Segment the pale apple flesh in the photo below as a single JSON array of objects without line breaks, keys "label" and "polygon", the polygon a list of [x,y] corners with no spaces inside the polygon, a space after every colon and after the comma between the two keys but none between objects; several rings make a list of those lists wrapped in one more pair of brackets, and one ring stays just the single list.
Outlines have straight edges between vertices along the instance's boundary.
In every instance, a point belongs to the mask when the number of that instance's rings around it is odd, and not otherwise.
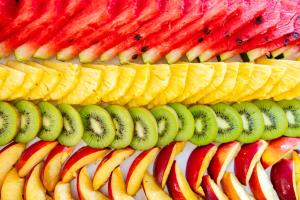
[{"label": "pale apple flesh", "polygon": [[155,146],[155,148],[150,149],[139,154],[135,159],[131,165],[128,172],[126,180],[126,190],[128,194],[132,196],[136,194],[140,187],[142,182],[143,177],[148,167],[152,162],[155,158],[158,152],[159,152],[159,148]]},{"label": "pale apple flesh", "polygon": [[112,171],[117,167],[126,159],[131,156],[134,152],[135,151],[131,148],[127,147],[128,148],[117,150],[115,150],[106,155],[103,159],[99,164],[95,172],[93,180],[93,186],[95,190],[97,190],[106,183]]},{"label": "pale apple flesh", "polygon": [[205,175],[203,178],[202,182],[201,184],[205,194],[205,198],[211,200],[229,200],[227,196],[226,196],[215,182],[211,179],[209,175]]},{"label": "pale apple flesh", "polygon": [[73,200],[73,198],[71,192],[71,187],[70,183],[66,183],[58,182],[55,187],[54,192],[54,199],[57,200]]},{"label": "pale apple flesh", "polygon": [[109,176],[108,186],[108,190],[110,199],[115,200],[121,199],[124,200],[133,200],[135,199],[126,193],[126,188],[122,173],[120,167],[117,167],[112,173],[110,177]]},{"label": "pale apple flesh", "polygon": [[300,198],[300,156],[299,151],[293,151],[292,155],[293,161],[294,159],[295,175],[296,183],[298,198]]},{"label": "pale apple flesh", "polygon": [[24,182],[25,182],[24,178],[19,177],[19,176],[16,169],[14,168],[12,168],[7,174],[3,182],[3,183],[1,191],[1,200],[23,200],[23,192]]}]

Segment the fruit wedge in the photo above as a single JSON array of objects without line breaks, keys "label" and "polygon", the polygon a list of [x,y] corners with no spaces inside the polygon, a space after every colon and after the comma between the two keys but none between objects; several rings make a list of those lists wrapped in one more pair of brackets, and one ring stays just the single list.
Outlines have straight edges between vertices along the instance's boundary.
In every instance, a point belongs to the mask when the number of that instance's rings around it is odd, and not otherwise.
[{"label": "fruit wedge", "polygon": [[14,168],[12,168],[8,173],[4,180],[3,185],[1,191],[1,199],[4,200],[23,200],[23,192],[24,182],[25,182],[24,178],[19,177],[17,170]]},{"label": "fruit wedge", "polygon": [[71,192],[71,187],[70,183],[64,183],[60,182],[55,186],[54,195],[54,199],[57,200],[73,200]]},{"label": "fruit wedge", "polygon": [[43,62],[43,65],[56,70],[60,72],[62,75],[61,79],[58,84],[53,90],[46,98],[46,99],[53,100],[58,100],[65,96],[66,95],[74,89],[79,80],[79,76],[81,71],[81,67],[80,66],[76,64],[66,63],[62,63],[46,61],[47,62]]},{"label": "fruit wedge", "polygon": [[36,68],[30,66],[19,62],[14,61],[10,61],[6,63],[8,64],[7,65],[13,68],[21,71],[25,73],[26,75],[23,83],[21,88],[14,92],[14,94],[8,99],[12,100],[20,98],[22,98],[26,99],[30,91],[36,87],[43,77],[44,75],[44,70]]},{"label": "fruit wedge", "polygon": [[9,73],[10,72],[6,69],[2,67],[1,68],[2,64],[0,67],[0,89],[2,87],[5,82],[6,79]]}]

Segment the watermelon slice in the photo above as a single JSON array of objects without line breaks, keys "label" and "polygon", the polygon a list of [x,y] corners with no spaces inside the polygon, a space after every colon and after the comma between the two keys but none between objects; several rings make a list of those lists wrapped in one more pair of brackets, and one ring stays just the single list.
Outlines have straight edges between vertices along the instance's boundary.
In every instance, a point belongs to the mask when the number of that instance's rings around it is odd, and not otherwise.
[{"label": "watermelon slice", "polygon": [[96,59],[106,50],[121,42],[123,40],[138,29],[141,25],[149,20],[153,19],[155,17],[159,14],[159,2],[156,0],[138,0],[137,5],[137,17],[134,19],[129,23],[124,25],[115,31],[111,31],[108,35],[105,40],[102,40],[86,49],[79,54],[79,56],[80,62],[85,63],[92,62]]},{"label": "watermelon slice", "polygon": [[62,27],[66,25],[67,22],[87,5],[88,1],[84,0],[67,0],[66,3],[65,9],[61,12],[57,12],[60,13],[58,17],[56,19],[41,30],[40,30],[39,34],[31,35],[29,39],[23,44],[17,48],[16,47],[15,53],[16,59],[20,61],[28,60],[35,53],[38,48],[49,40],[50,40],[53,35],[59,31]]},{"label": "watermelon slice", "polygon": [[[134,45],[143,39],[150,35],[159,31],[160,31],[161,27],[166,26],[172,22],[173,21],[178,19],[182,16],[183,8],[183,1],[181,0],[160,0],[160,11],[159,16],[155,18],[142,25],[139,29],[129,36],[123,41],[112,48],[104,52],[101,56],[101,61],[106,61],[111,59],[124,50]],[[134,54],[133,57],[137,57]]]},{"label": "watermelon slice", "polygon": [[16,2],[18,1],[6,0],[0,0],[0,29],[2,30],[6,24],[7,24],[13,20],[15,13],[17,4]]},{"label": "watermelon slice", "polygon": [[128,1],[119,0],[118,4],[117,5],[118,8],[116,17],[108,23],[104,24],[105,25],[98,27],[96,30],[91,33],[83,36],[76,41],[70,46],[59,51],[57,55],[57,59],[62,61],[69,60],[77,56],[81,51],[105,38],[110,32],[110,31],[114,31],[118,29],[121,25],[126,25],[132,21],[137,15],[136,11],[137,9],[137,0],[126,0]]},{"label": "watermelon slice", "polygon": [[70,45],[80,38],[82,36],[84,36],[95,31],[95,29],[111,20],[116,9],[116,0],[90,0],[87,7],[79,13],[65,26],[46,43],[42,46],[35,52],[34,57],[42,59],[46,59],[50,58],[56,54],[60,50],[65,47]]},{"label": "watermelon slice", "polygon": [[[229,5],[227,0],[222,1],[218,0],[211,0],[209,1],[205,1],[205,10],[202,18],[194,23],[188,25],[179,31],[175,33],[170,37],[163,41],[159,44],[146,51],[142,56],[145,63],[152,63],[158,60],[164,55],[173,49],[179,46],[195,34],[199,33],[201,31],[207,35],[211,33],[211,30],[213,30],[221,24],[219,23],[224,23],[224,21],[228,16],[228,7]],[[234,12],[238,9],[234,9]]]},{"label": "watermelon slice", "polygon": [[[15,18],[10,22],[6,24],[4,28],[1,29],[0,34],[0,41],[2,41],[8,37],[12,34],[19,30],[39,16],[44,10],[46,3],[47,5],[47,0],[20,0],[17,5],[17,9],[16,11]],[[15,0],[9,0],[11,1],[9,2],[13,1]]]},{"label": "watermelon slice", "polygon": [[231,36],[223,39],[216,44],[213,45],[203,52],[201,54],[199,57],[200,62],[204,62],[217,55],[226,51],[232,50],[241,45],[250,39],[257,35],[265,33],[273,28],[275,28],[280,19],[280,8],[281,6],[280,1],[274,0],[268,0],[267,3],[267,7],[266,11],[262,15],[262,17],[258,17],[253,20],[239,31]]}]

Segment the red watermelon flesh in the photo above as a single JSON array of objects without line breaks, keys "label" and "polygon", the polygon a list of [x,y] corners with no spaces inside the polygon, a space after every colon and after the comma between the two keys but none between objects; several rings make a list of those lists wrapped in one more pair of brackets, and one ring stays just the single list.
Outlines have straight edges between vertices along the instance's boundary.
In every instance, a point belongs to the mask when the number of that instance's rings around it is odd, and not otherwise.
[{"label": "red watermelon flesh", "polygon": [[116,0],[90,0],[87,7],[79,13],[65,26],[46,43],[38,49],[34,55],[34,57],[44,59],[50,58],[63,48],[73,43],[81,37],[93,32],[100,26],[108,22],[114,17],[115,8]]},{"label": "red watermelon flesh", "polygon": [[67,0],[64,9],[56,19],[41,30],[40,30],[39,34],[31,35],[31,36],[25,43],[18,47],[15,51],[15,55],[18,60],[26,60],[30,58],[35,52],[39,47],[51,39],[53,35],[59,31],[62,27],[66,25],[68,21],[78,13],[85,8],[89,2],[90,1],[84,0]]},{"label": "red watermelon flesh", "polygon": [[7,24],[3,27],[1,27],[0,37],[0,41],[2,41],[8,37],[12,34],[19,30],[36,18],[43,12],[46,4],[47,4],[47,0],[20,0],[17,5],[17,8],[16,12],[15,17],[11,22]]},{"label": "red watermelon flesh", "polygon": [[0,26],[2,31],[2,27],[13,20],[15,13],[17,4],[16,1],[12,0],[0,0]]},{"label": "red watermelon flesh", "polygon": [[261,15],[263,16],[250,21],[250,23],[246,25],[240,31],[229,37],[223,39],[216,44],[211,46],[211,47],[203,52],[199,57],[201,62],[206,61],[215,56],[226,51],[229,51],[236,48],[255,36],[266,33],[268,31],[275,28],[278,23],[280,19],[280,10],[281,6],[280,1],[274,0],[267,0],[267,7],[266,11]]},{"label": "red watermelon flesh", "polygon": [[143,61],[147,63],[152,63],[156,61],[171,50],[179,46],[195,34],[201,32],[208,34],[214,29],[224,22],[224,21],[228,16],[228,1],[226,0],[222,1],[218,0],[214,0],[210,1],[205,1],[208,3],[202,18],[196,22],[188,25],[188,26],[172,35],[172,36],[161,43],[143,53]]},{"label": "red watermelon flesh", "polygon": [[65,48],[58,52],[57,57],[60,60],[68,60],[73,58],[76,56],[83,50],[105,38],[110,32],[110,31],[114,31],[123,25],[127,25],[129,23],[135,18],[137,17],[137,0],[118,0],[117,6],[116,17],[112,20],[102,26],[101,26],[97,28],[91,33],[87,34],[75,41],[69,47]]},{"label": "red watermelon flesh", "polygon": [[137,6],[138,8],[138,13],[137,14],[138,16],[129,23],[122,26],[115,31],[110,32],[106,38],[86,49],[79,54],[80,61],[83,62],[91,62],[98,58],[104,51],[110,48],[124,40],[127,37],[131,34],[135,32],[141,25],[149,20],[153,19],[155,17],[159,14],[159,1],[155,0],[156,1],[150,0],[138,0]]},{"label": "red watermelon flesh", "polygon": [[[148,36],[161,30],[161,27],[166,25],[175,20],[180,18],[182,16],[183,8],[183,1],[181,0],[160,0],[160,14],[156,17],[142,25],[139,29],[129,36],[123,41],[107,51],[101,56],[101,60],[107,60],[111,59],[115,56],[120,52],[134,45],[140,41],[142,39],[147,37]],[[136,39],[139,38],[138,40]]]}]

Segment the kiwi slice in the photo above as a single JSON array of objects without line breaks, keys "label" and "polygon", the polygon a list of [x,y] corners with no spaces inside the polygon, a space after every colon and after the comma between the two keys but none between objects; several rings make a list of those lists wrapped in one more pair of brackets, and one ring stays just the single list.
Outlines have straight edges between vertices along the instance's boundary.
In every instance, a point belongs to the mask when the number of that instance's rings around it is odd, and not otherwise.
[{"label": "kiwi slice", "polygon": [[242,132],[243,128],[243,123],[241,117],[237,111],[229,105],[223,103],[220,103],[216,104],[211,106],[211,107],[214,111],[216,115],[216,117],[218,128],[218,133],[216,138],[215,141],[221,143],[225,143],[230,142],[235,140],[239,137]]},{"label": "kiwi slice", "polygon": [[179,129],[176,137],[175,138],[176,141],[187,141],[192,137],[194,133],[195,125],[194,119],[192,114],[188,108],[182,104],[178,103],[175,103],[168,105],[173,108],[177,114],[179,121]]},{"label": "kiwi slice", "polygon": [[214,112],[210,107],[203,105],[196,105],[189,108],[194,118],[195,122],[195,128],[194,133],[190,141],[194,144],[199,146],[206,145],[214,141],[216,138],[218,131],[218,127],[216,119],[216,116]]},{"label": "kiwi slice", "polygon": [[243,130],[241,134],[237,140],[243,143],[251,143],[256,141],[261,138],[262,135],[265,129],[263,116],[259,109],[255,104],[248,102],[243,102],[241,103],[236,103],[232,105],[233,108],[237,110],[237,111],[241,116],[243,123]]},{"label": "kiwi slice", "polygon": [[57,139],[61,132],[63,128],[63,119],[62,115],[58,109],[52,104],[48,102],[39,102],[38,105],[42,115],[42,128],[37,136],[41,139],[45,141],[53,141]]},{"label": "kiwi slice", "polygon": [[278,104],[284,111],[285,112],[288,123],[288,127],[286,131],[285,130],[284,135],[292,137],[300,137],[300,101],[296,99],[292,99],[294,100],[284,100],[277,102]]},{"label": "kiwi slice", "polygon": [[260,110],[262,112],[264,121],[265,128],[261,138],[265,140],[271,140],[279,137],[283,135],[286,131],[288,127],[288,123],[286,115],[283,109],[276,103],[270,100],[258,100],[253,102]]},{"label": "kiwi slice", "polygon": [[4,102],[0,102],[0,144],[1,146],[6,144],[13,140],[20,128],[20,115],[18,111],[15,107],[8,103]]},{"label": "kiwi slice", "polygon": [[61,104],[57,106],[61,113],[63,118],[63,128],[61,133],[58,138],[59,143],[66,146],[73,146],[77,145],[80,141],[83,135],[84,129],[82,121],[80,116],[78,112],[75,108],[68,104]]},{"label": "kiwi slice", "polygon": [[157,144],[158,138],[158,129],[156,121],[154,117],[151,113],[151,112],[144,108],[140,107],[136,107],[134,108],[130,108],[129,111],[134,123],[134,135],[131,143],[130,146],[137,150],[145,150],[149,149],[153,147]]},{"label": "kiwi slice", "polygon": [[103,148],[107,147],[112,144],[116,134],[114,124],[112,119],[109,113],[103,108],[99,106],[95,105],[90,105],[84,107],[80,109],[80,114],[84,126],[84,130],[83,139],[87,145],[88,145],[95,148]]},{"label": "kiwi slice", "polygon": [[40,110],[35,104],[29,101],[22,100],[15,103],[15,106],[19,112],[21,116],[21,122],[20,129],[18,133],[15,138],[15,141],[22,143],[27,143],[34,139],[40,131],[42,123],[41,111]]},{"label": "kiwi slice", "polygon": [[113,148],[120,149],[129,146],[131,142],[133,137],[134,127],[133,121],[128,110],[125,108],[121,106],[115,105],[111,105],[107,107],[106,108],[106,109],[110,115],[114,124],[115,132],[115,136],[114,140],[110,146]]},{"label": "kiwi slice", "polygon": [[160,146],[164,146],[168,144],[173,141],[177,134],[179,129],[179,120],[177,114],[174,109],[168,106],[164,105],[165,106],[158,106],[152,109],[151,108],[151,112],[155,118],[157,123],[158,129],[158,140],[157,145]]}]

